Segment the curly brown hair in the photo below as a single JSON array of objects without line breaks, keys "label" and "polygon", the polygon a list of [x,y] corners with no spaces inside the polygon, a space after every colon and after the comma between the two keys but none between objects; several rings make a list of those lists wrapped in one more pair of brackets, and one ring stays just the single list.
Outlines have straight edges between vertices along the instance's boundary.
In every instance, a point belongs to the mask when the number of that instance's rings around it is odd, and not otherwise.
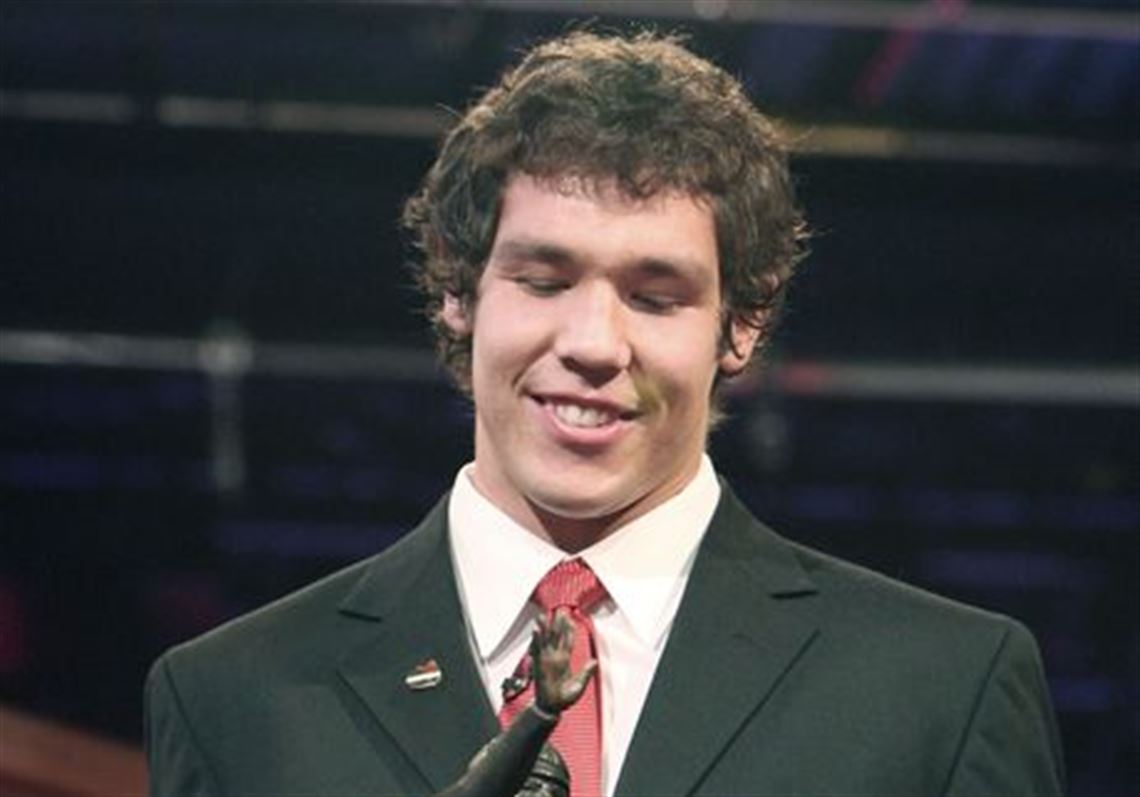
[{"label": "curly brown hair", "polygon": [[737,321],[759,329],[761,342],[769,337],[793,269],[805,252],[806,224],[795,200],[785,145],[769,120],[754,107],[736,78],[686,49],[677,37],[643,33],[628,38],[578,31],[536,46],[485,93],[450,132],[418,192],[406,202],[402,222],[414,235],[423,259],[415,265],[417,282],[427,297],[426,313],[434,322],[441,359],[464,388],[470,384],[471,336],[456,334],[439,318],[445,296],[452,295],[465,307],[475,307],[478,283],[495,237],[503,190],[511,176],[522,173],[537,177],[575,177],[598,183],[610,182],[631,199],[647,198],[662,190],[677,190],[711,201],[716,227],[722,297],[722,346],[731,346],[730,326]]}]

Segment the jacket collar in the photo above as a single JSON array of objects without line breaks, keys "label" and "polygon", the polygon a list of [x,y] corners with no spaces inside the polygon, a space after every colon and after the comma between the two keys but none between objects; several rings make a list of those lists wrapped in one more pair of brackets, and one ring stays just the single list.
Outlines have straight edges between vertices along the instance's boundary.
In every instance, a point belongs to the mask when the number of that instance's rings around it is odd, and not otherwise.
[{"label": "jacket collar", "polygon": [[[455,577],[446,541],[446,495],[417,528],[374,562],[339,607],[342,613],[377,624],[376,632],[367,643],[348,652],[339,665],[340,674],[435,792],[460,776],[473,754],[500,729],[472,660],[470,643],[455,585]],[[419,666],[432,660],[443,677],[435,687],[411,689],[405,679]]]},{"label": "jacket collar", "polygon": [[760,711],[777,685],[797,664],[818,633],[815,596],[817,588],[796,557],[791,546],[752,517],[727,486],[722,483],[722,497],[706,535],[643,710],[616,789],[617,794],[687,794],[695,788],[743,723]]}]

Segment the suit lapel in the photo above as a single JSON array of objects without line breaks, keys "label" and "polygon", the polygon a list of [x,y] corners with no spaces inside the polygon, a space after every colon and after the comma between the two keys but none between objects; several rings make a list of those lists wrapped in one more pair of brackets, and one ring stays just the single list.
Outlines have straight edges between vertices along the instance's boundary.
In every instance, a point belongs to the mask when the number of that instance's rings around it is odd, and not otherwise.
[{"label": "suit lapel", "polygon": [[756,522],[724,484],[721,501],[702,545],[628,752],[616,792],[620,795],[661,794],[689,794],[745,721],[761,711],[767,698],[817,635],[812,596],[817,590],[784,541]]},{"label": "suit lapel", "polygon": [[[341,607],[342,613],[377,624],[376,635],[341,659],[341,675],[432,788],[438,791],[460,775],[471,756],[499,729],[473,662],[446,539],[446,496],[416,530],[374,563]],[[418,665],[433,659],[443,676],[436,687],[414,690],[406,684],[406,676]]]}]

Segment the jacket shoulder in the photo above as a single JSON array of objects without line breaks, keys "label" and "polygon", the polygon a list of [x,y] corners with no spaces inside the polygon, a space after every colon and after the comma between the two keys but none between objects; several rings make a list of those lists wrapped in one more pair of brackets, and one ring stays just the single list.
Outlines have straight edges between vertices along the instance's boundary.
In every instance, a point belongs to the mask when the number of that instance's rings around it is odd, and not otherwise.
[{"label": "jacket shoulder", "polygon": [[871,569],[794,542],[784,541],[805,572],[819,586],[821,609],[825,618],[841,622],[861,634],[879,630],[896,636],[928,633],[937,636],[948,634],[975,636],[996,641],[1009,632],[1029,634],[1020,622],[1006,615],[962,602],[888,576]]},{"label": "jacket shoulder", "polygon": [[333,651],[343,650],[353,637],[368,633],[373,624],[360,619],[378,619],[385,595],[399,593],[416,576],[445,539],[443,499],[419,526],[382,552],[352,564],[166,651],[155,664],[169,666],[173,674],[192,677],[195,672],[214,674],[222,661],[231,675],[256,675],[272,669],[289,668],[297,673],[309,667],[325,667]]},{"label": "jacket shoulder", "polygon": [[861,636],[882,634],[911,638],[958,633],[993,640],[1011,631],[1028,633],[1021,624],[1011,618],[940,595],[784,537],[756,518],[725,484],[722,502],[714,521],[718,557],[752,562],[748,566],[752,576],[767,582],[771,595],[789,598],[810,594],[809,604],[821,624],[831,630]]}]

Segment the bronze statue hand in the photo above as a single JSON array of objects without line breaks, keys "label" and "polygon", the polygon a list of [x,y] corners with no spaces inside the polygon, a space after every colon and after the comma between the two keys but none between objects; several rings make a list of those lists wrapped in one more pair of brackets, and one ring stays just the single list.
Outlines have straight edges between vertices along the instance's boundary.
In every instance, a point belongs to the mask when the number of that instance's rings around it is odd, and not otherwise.
[{"label": "bronze statue hand", "polygon": [[571,673],[571,655],[574,639],[574,627],[566,610],[558,610],[551,621],[541,616],[529,648],[536,700],[513,719],[510,725],[476,754],[462,777],[435,797],[505,797],[512,794],[521,797],[566,797],[569,793],[569,773],[560,755],[547,741],[558,722],[560,713],[575,703],[581,696],[597,668],[597,661],[591,660],[577,673]]},{"label": "bronze statue hand", "polygon": [[535,687],[535,701],[539,710],[555,717],[578,700],[597,668],[597,660],[591,660],[577,673],[570,672],[574,633],[573,623],[564,609],[557,609],[552,621],[543,616],[538,619],[538,627],[533,634],[530,647]]}]

